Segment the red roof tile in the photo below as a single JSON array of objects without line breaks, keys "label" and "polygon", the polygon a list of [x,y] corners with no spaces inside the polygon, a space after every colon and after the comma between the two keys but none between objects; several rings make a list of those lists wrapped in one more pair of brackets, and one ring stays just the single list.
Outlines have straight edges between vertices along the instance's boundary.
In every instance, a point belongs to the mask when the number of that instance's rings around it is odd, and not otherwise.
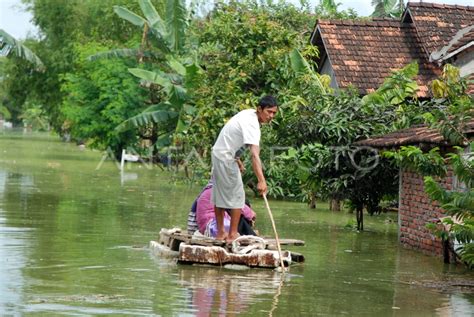
[{"label": "red roof tile", "polygon": [[432,52],[430,55],[430,61],[439,61],[447,60],[474,45],[474,25],[470,26],[462,29],[458,31],[454,37],[452,38],[448,44],[437,51]]},{"label": "red roof tile", "polygon": [[[419,143],[437,145],[449,145],[448,141],[436,130],[428,128],[426,125],[416,125],[410,128],[400,130],[378,137],[371,138],[359,141],[354,144],[364,146],[369,146],[377,148],[395,148],[408,145],[419,145]],[[463,130],[467,137],[474,135],[474,118],[466,123]]]},{"label": "red roof tile", "polygon": [[419,74],[417,80],[420,87],[419,96],[427,96],[429,82],[440,74],[440,69],[435,65],[429,63],[420,44],[416,39],[416,32],[412,24],[402,24],[397,20],[371,21],[351,21],[350,24],[342,20],[319,20],[317,30],[328,55],[340,88],[344,88],[351,84],[357,87],[365,95],[382,84],[384,79],[395,70],[400,69],[414,60],[418,60],[419,66]]},{"label": "red roof tile", "polygon": [[[428,87],[430,82],[441,74],[441,68],[434,63],[429,63],[429,57],[432,52],[447,45],[459,30],[474,24],[474,7],[465,6],[409,2],[402,21],[391,19],[378,19],[371,21],[319,20],[311,37],[312,43],[320,48],[321,57],[317,62],[321,66],[327,56],[331,64],[339,88],[345,88],[351,84],[357,87],[362,94],[370,93],[380,86],[385,78],[395,71],[405,66],[416,59],[419,65],[419,74],[416,79],[420,88],[417,96],[424,97],[429,97]],[[471,32],[462,41],[472,41]]]},{"label": "red roof tile", "polygon": [[474,24],[474,7],[468,6],[412,2],[408,2],[403,21],[407,21],[411,18],[415,26],[421,42],[428,57],[434,51],[438,50],[447,45],[459,30],[465,28]]}]

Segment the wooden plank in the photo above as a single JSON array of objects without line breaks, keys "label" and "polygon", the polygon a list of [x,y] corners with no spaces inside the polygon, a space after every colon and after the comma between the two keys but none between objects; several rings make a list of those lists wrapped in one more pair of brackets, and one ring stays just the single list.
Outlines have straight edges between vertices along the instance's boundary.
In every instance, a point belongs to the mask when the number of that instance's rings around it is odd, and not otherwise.
[{"label": "wooden plank", "polygon": [[[289,245],[300,246],[304,246],[306,241],[294,239],[279,239],[280,245]],[[264,238],[266,241],[268,246],[269,245],[275,245],[276,247],[276,240],[272,238]]]},{"label": "wooden plank", "polygon": [[[212,247],[195,245],[189,245],[184,243],[180,245],[178,260],[178,263],[196,263],[217,265],[232,264],[236,264],[245,265],[250,267],[273,268],[278,267],[280,264],[279,254],[277,251],[263,250],[253,250],[247,254],[236,254],[227,252],[224,248],[213,246]],[[291,265],[291,253],[288,251],[283,251],[282,255],[285,266]]]},{"label": "wooden plank", "polygon": [[204,238],[198,237],[200,238],[194,237],[196,238],[191,239],[189,244],[193,245],[210,246],[224,246],[227,244],[223,241],[221,241],[209,238]]},{"label": "wooden plank", "polygon": [[[159,243],[163,245],[167,246],[171,248],[171,250],[178,251],[180,243],[184,243],[192,245],[209,246],[217,246],[224,247],[230,250],[231,244],[208,237],[191,235],[186,232],[182,232],[181,229],[174,228],[176,229],[161,229],[160,234]],[[304,246],[305,242],[301,240],[293,239],[280,239],[280,244],[288,246],[290,245],[297,246]],[[266,245],[266,249],[271,250],[276,250],[276,243],[275,239],[262,237],[265,241]],[[245,240],[240,241],[240,245],[245,246],[247,245]]]}]

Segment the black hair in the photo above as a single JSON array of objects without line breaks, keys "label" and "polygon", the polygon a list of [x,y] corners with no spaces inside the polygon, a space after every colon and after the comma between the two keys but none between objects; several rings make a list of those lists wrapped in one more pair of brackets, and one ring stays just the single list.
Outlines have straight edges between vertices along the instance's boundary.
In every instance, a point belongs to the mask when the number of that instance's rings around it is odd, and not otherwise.
[{"label": "black hair", "polygon": [[258,107],[263,108],[261,109],[270,108],[276,106],[278,107],[278,103],[275,97],[274,97],[270,95],[266,95],[259,100]]}]

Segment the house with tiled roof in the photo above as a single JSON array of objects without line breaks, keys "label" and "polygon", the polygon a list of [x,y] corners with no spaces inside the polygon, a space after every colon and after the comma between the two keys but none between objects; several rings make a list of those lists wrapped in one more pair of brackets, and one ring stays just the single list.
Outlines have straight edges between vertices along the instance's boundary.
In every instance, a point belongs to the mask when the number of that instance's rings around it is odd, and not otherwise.
[{"label": "house with tiled roof", "polygon": [[[419,73],[416,79],[419,86],[418,97],[430,98],[430,83],[440,75],[444,64],[449,63],[459,67],[462,76],[474,76],[474,7],[414,2],[409,2],[400,20],[345,21],[341,20],[318,20],[311,36],[311,43],[319,48],[318,71],[331,77],[331,86],[336,89],[355,86],[361,94],[367,94],[376,90],[393,71],[400,69],[415,60],[419,62]],[[399,240],[404,246],[421,251],[426,254],[448,257],[448,244],[435,236],[425,227],[426,223],[444,217],[445,213],[436,203],[431,201],[424,190],[423,176],[407,169],[401,168],[399,174],[399,206],[398,210]],[[438,132],[422,124],[410,128],[393,132],[385,135],[356,142],[357,146],[367,146],[378,149],[392,149],[411,144],[427,150],[437,146],[443,151],[451,151],[453,145]],[[461,185],[451,171],[440,182],[446,190],[456,190]],[[470,140],[474,139],[474,118],[464,126],[463,131]]]},{"label": "house with tiled roof", "polygon": [[402,68],[414,60],[418,61],[419,67],[419,73],[416,79],[419,86],[418,97],[429,97],[429,86],[431,81],[441,74],[442,64],[451,63],[459,67],[463,76],[474,74],[474,52],[473,41],[474,7],[468,6],[437,4],[421,2],[409,2],[400,20],[388,19],[367,21],[327,20],[318,20],[309,40],[318,47],[321,56],[316,60],[318,67],[318,72],[331,76],[331,87],[336,88],[346,88],[351,85],[359,89],[361,94],[367,94],[377,89],[391,72]]},{"label": "house with tiled roof", "polygon": [[460,76],[466,76],[474,74],[474,24],[458,31],[448,44],[435,51],[430,54],[430,62],[436,62],[440,65],[447,63],[451,63],[460,67]]},{"label": "house with tiled roof", "polygon": [[[430,200],[425,191],[423,176],[407,168],[400,168],[399,177],[399,203],[398,212],[399,240],[402,245],[409,248],[421,251],[426,254],[441,256],[448,262],[451,257],[449,242],[444,242],[425,227],[426,224],[442,218],[446,216],[445,212],[441,209],[437,203]],[[400,148],[402,146],[416,146],[427,151],[438,146],[443,153],[452,151],[453,144],[446,140],[440,132],[425,125],[417,125],[412,127],[383,135],[356,142],[356,145],[374,148],[379,150]],[[465,185],[459,181],[450,169],[446,176],[438,181],[445,190],[466,190]],[[467,140],[474,140],[474,118],[464,123],[462,131]],[[466,157],[473,157],[474,153],[469,153],[467,147],[465,153]]]}]

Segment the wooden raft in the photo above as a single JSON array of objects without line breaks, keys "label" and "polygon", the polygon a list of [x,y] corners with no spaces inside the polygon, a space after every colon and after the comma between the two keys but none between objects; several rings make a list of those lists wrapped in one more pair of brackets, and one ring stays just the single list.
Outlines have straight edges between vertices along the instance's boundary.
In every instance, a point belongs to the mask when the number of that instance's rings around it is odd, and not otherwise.
[{"label": "wooden raft", "polygon": [[[158,241],[150,241],[150,247],[152,252],[158,255],[177,258],[178,263],[184,263],[191,264],[195,263],[219,265],[232,264],[236,264],[245,265],[251,267],[257,267],[274,268],[280,266],[280,259],[277,251],[275,239],[267,238],[263,238],[265,245],[265,249],[252,249],[244,253],[236,253],[232,252],[232,245],[225,242],[202,236],[191,235],[176,228],[172,229],[161,229],[159,236]],[[282,251],[282,255],[285,266],[288,266],[296,262],[304,262],[304,255],[294,252]],[[281,239],[279,243],[283,246],[304,246],[304,241],[292,239]],[[247,242],[244,238],[240,243],[240,246],[250,245],[252,241]]]}]

